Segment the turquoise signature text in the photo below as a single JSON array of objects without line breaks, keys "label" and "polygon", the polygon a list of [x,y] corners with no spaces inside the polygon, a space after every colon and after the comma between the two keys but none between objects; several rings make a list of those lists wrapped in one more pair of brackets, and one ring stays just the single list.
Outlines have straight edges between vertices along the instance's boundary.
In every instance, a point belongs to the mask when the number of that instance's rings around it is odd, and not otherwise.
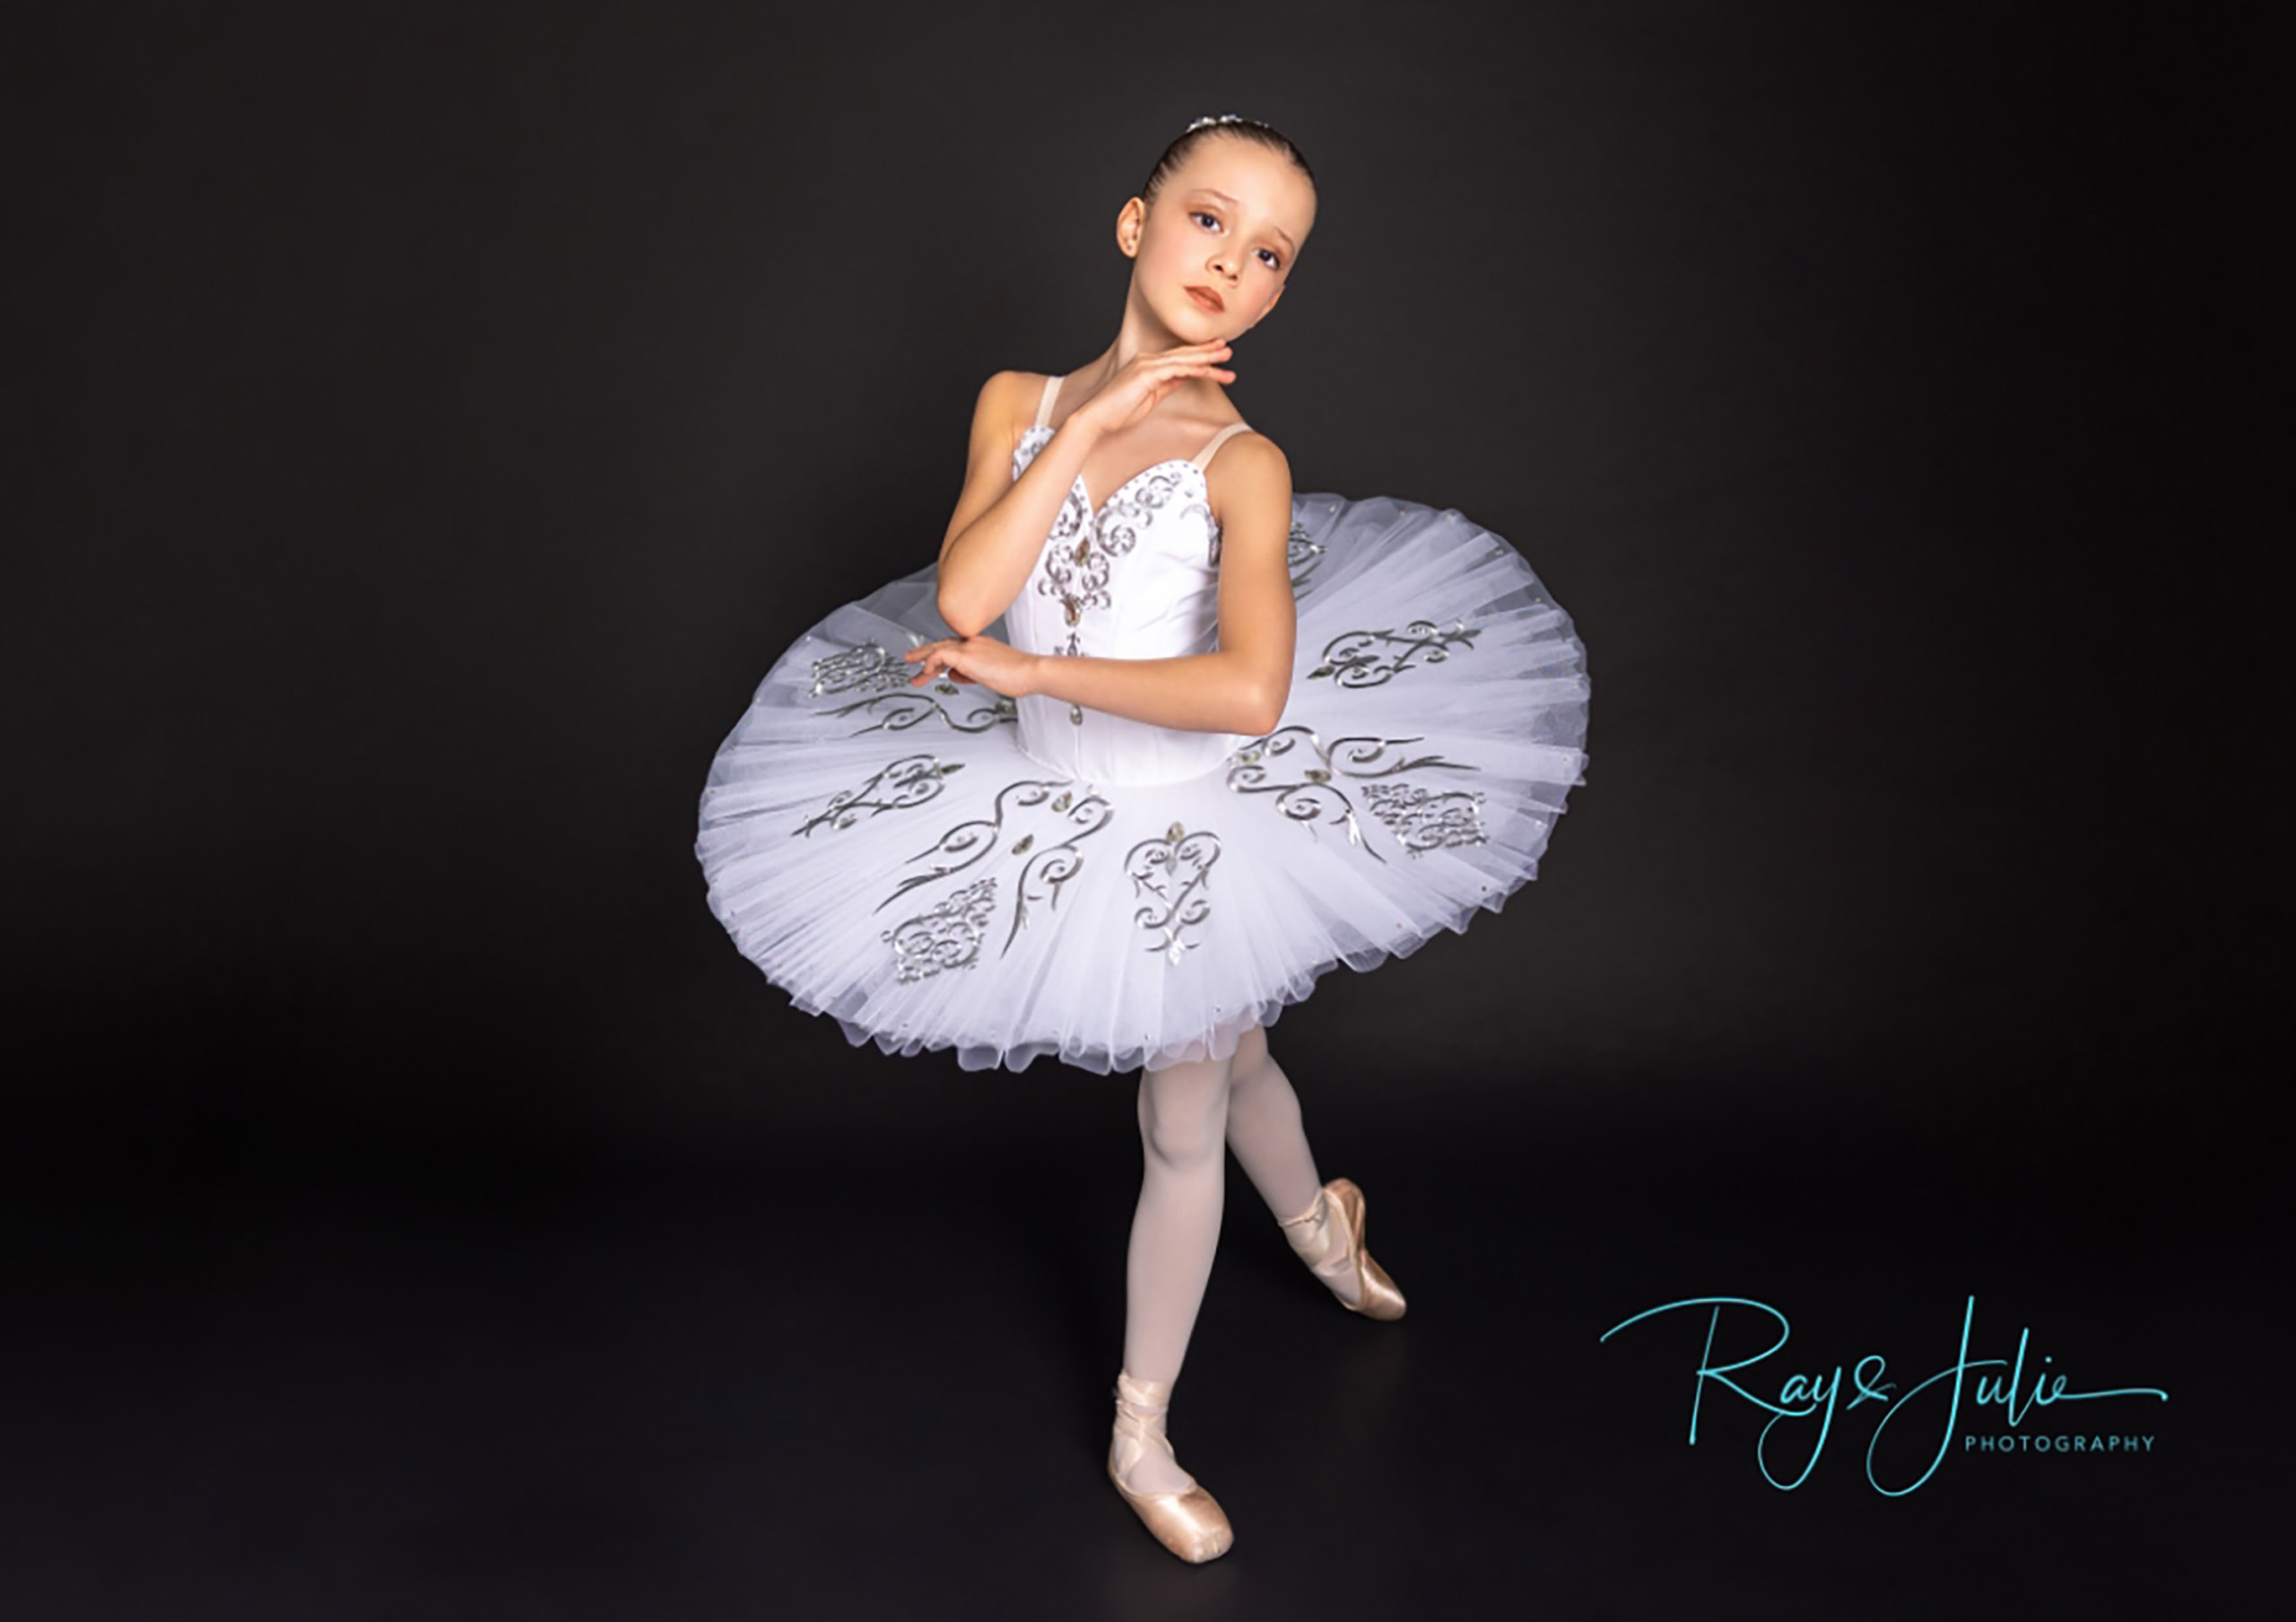
[{"label": "turquoise signature text", "polygon": [[[1695,1446],[1702,1401],[1709,1383],[1770,1415],[1756,1443],[1756,1461],[1766,1481],[1787,1491],[1807,1480],[1831,1435],[1838,1405],[1846,1412],[1870,1401],[1883,1405],[1866,1444],[1866,1476],[1874,1489],[1888,1496],[1910,1493],[1928,1480],[1946,1455],[1966,1400],[1975,1411],[1997,1407],[2013,1428],[2036,1407],[2116,1397],[2150,1397],[2166,1401],[2166,1390],[2141,1387],[2070,1391],[2066,1374],[2038,1367],[2028,1387],[2025,1373],[2031,1330],[2021,1329],[2013,1357],[1971,1358],[1975,1295],[1966,1299],[1957,1358],[1894,1397],[1895,1382],[1885,1380],[1886,1360],[1876,1353],[1859,1358],[1845,1376],[1843,1367],[1784,1371],[1772,1400],[1734,1377],[1780,1354],[1792,1335],[1787,1314],[1771,1305],[1744,1297],[1688,1297],[1636,1312],[1602,1333],[1603,1342],[1630,1327],[1670,1313],[1709,1309],[1704,1346],[1693,1375],[1688,1441]],[[1933,1391],[1928,1405],[1942,1411],[1937,1443],[1921,1474],[1902,1485],[1886,1485],[1876,1473],[1876,1457],[1883,1435],[1914,1400]],[[1726,1309],[1737,1320],[1766,1321],[1775,1335],[1767,1347],[1732,1361],[1716,1362],[1716,1347]],[[1780,1426],[1814,1419],[1816,1431],[1797,1469],[1787,1478],[1772,1467],[1773,1433],[1779,1453],[1793,1433]]]}]

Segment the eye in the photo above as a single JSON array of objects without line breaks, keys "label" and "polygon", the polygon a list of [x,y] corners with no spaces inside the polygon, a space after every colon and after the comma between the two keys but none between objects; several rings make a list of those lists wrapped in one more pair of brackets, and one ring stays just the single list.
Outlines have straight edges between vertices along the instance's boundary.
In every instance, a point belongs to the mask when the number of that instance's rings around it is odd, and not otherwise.
[{"label": "eye", "polygon": [[[1257,251],[1265,256],[1269,268],[1280,270],[1282,266],[1282,257],[1273,249],[1263,248]],[[1197,221],[1212,221],[1215,226],[1219,223],[1217,215],[1208,211],[1197,210],[1191,211],[1190,217]]]}]

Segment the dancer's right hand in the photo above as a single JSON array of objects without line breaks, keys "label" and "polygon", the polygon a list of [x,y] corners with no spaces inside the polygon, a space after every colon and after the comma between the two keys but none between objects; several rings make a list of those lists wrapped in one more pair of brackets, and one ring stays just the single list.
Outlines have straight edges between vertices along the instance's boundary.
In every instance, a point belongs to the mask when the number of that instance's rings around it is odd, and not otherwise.
[{"label": "dancer's right hand", "polygon": [[1163,397],[1190,377],[1209,376],[1222,383],[1232,382],[1236,374],[1215,364],[1232,352],[1226,339],[1213,339],[1158,352],[1137,353],[1072,414],[1102,433],[1119,432],[1144,419]]}]

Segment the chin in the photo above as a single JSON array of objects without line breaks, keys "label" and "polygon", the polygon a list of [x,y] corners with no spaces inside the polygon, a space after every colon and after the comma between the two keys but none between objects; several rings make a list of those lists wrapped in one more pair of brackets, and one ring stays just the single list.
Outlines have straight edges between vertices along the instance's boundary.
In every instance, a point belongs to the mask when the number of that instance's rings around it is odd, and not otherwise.
[{"label": "chin", "polygon": [[1201,330],[1203,337],[1227,336],[1233,312],[1225,310],[1216,312],[1205,310],[1183,291],[1178,295],[1178,302],[1188,318],[1185,323],[1176,324],[1175,330],[1184,331],[1187,327],[1196,327]]}]

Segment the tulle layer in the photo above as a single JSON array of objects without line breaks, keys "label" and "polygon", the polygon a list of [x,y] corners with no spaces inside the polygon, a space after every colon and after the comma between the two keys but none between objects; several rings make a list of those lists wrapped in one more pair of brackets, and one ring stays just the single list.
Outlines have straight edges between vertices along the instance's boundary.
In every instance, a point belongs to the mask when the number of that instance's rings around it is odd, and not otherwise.
[{"label": "tulle layer", "polygon": [[1299,608],[1298,664],[1283,725],[1196,778],[1144,784],[1083,781],[1021,751],[1013,702],[971,683],[909,688],[905,649],[951,633],[935,611],[930,567],[831,613],[781,656],[717,754],[702,795],[697,846],[713,911],[744,953],[802,1009],[837,1018],[849,1040],[900,1055],[952,1047],[966,1069],[1022,1068],[1041,1056],[1103,1074],[1231,1054],[1243,1030],[1272,1023],[1336,964],[1364,971],[1470,922],[1534,877],[1570,788],[1583,781],[1589,687],[1584,648],[1524,558],[1462,515],[1396,500],[1295,497],[1291,563]]}]

